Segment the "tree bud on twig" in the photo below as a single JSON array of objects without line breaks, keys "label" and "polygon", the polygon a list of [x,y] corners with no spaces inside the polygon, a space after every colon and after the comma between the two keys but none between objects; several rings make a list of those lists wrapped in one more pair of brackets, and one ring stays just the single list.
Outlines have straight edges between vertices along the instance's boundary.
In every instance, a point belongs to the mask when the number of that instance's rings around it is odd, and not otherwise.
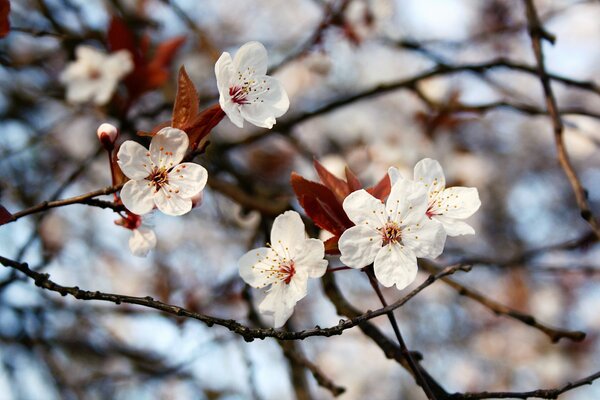
[{"label": "tree bud on twig", "polygon": [[103,123],[98,127],[97,131],[97,135],[101,143],[106,150],[111,151],[114,149],[114,145],[117,139],[119,134],[118,130],[114,125],[107,123]]}]

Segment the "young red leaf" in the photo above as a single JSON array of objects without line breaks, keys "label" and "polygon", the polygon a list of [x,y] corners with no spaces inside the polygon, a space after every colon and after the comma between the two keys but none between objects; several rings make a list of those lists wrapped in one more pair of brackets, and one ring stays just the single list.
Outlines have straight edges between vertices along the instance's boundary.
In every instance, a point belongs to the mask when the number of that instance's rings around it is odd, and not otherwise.
[{"label": "young red leaf", "polygon": [[224,117],[226,115],[218,103],[200,113],[188,124],[182,129],[188,133],[190,144],[190,148],[195,150],[201,142]]},{"label": "young red leaf", "polygon": [[173,110],[171,126],[180,129],[185,130],[185,127],[191,122],[198,112],[199,106],[198,94],[193,83],[187,74],[183,65],[179,70],[178,81],[178,87]]},{"label": "young red leaf", "polygon": [[344,199],[351,193],[351,189],[345,181],[337,177],[327,170],[318,160],[314,159],[313,162],[314,167],[324,185],[328,187],[336,196],[339,202],[343,202]]},{"label": "young red leaf", "polygon": [[5,37],[9,33],[10,29],[9,13],[10,13],[10,0],[0,0],[0,38]]},{"label": "young red leaf", "polygon": [[0,225],[2,225],[12,221],[13,220],[13,216],[12,215],[4,206],[0,205]]},{"label": "young red leaf", "polygon": [[313,221],[318,226],[336,235],[340,235],[353,224],[348,218],[343,209],[341,204],[331,190],[324,185],[316,182],[309,181],[296,173],[292,173],[291,178],[291,184],[300,204],[304,209],[306,213]]},{"label": "young red leaf", "polygon": [[335,236],[328,239],[324,242],[325,252],[326,254],[335,255],[340,254],[338,246],[339,236]]},{"label": "young red leaf", "polygon": [[166,127],[170,127],[171,126],[171,122],[170,120],[168,121],[164,121],[154,126],[150,132],[138,130],[136,133],[139,136],[153,137],[157,132]]},{"label": "young red leaf", "polygon": [[182,35],[165,41],[159,44],[156,48],[154,56],[152,60],[148,65],[152,68],[167,69],[170,64],[175,56],[179,48],[183,45],[186,40],[186,36]]},{"label": "young red leaf", "polygon": [[136,68],[144,62],[136,44],[136,39],[132,31],[128,27],[123,20],[116,16],[113,16],[108,27],[107,38],[108,47],[112,53],[121,50],[127,50],[132,54],[134,63]]},{"label": "young red leaf", "polygon": [[384,202],[389,195],[391,188],[391,182],[387,173],[377,184],[371,187],[366,189],[368,193],[369,193],[383,202]]},{"label": "young red leaf", "polygon": [[354,192],[354,191],[362,189],[362,185],[356,175],[346,166],[345,169],[345,173],[348,185],[350,189],[350,192]]}]

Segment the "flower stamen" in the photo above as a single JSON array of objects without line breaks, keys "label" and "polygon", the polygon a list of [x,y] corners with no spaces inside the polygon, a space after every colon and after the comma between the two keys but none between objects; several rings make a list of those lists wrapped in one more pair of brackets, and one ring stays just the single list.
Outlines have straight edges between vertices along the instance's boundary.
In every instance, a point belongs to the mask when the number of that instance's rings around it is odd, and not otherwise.
[{"label": "flower stamen", "polygon": [[383,240],[383,247],[391,243],[395,244],[401,241],[402,237],[402,231],[399,225],[395,222],[389,220],[380,230]]},{"label": "flower stamen", "polygon": [[164,168],[155,167],[150,175],[145,179],[149,181],[149,184],[154,186],[156,193],[162,187],[168,183],[168,173],[167,169],[163,167]]}]

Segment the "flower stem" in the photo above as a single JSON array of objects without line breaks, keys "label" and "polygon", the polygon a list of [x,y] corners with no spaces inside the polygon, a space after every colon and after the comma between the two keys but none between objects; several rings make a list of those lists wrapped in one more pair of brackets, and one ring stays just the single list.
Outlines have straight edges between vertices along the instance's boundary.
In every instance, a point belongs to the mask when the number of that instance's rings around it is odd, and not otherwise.
[{"label": "flower stem", "polygon": [[[402,353],[406,359],[414,375],[414,378],[421,387],[429,400],[436,400],[436,396],[432,391],[427,382],[423,376],[419,367],[412,356],[405,343],[394,315],[393,312],[388,312],[387,315],[393,328],[394,332],[399,344]],[[374,275],[373,268],[369,267],[365,271],[369,279],[370,283],[384,307],[388,305],[382,293],[378,283]]]}]

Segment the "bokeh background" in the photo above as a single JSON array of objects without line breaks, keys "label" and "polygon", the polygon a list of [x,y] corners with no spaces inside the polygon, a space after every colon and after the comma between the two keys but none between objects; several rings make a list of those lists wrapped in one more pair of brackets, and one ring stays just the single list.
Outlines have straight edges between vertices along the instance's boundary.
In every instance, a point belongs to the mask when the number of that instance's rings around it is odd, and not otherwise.
[{"label": "bokeh background", "polygon": [[[213,65],[223,50],[233,52],[246,41],[259,40],[268,48],[272,69],[288,91],[292,107],[271,131],[236,127],[225,119],[213,132],[207,153],[197,158],[221,184],[205,190],[202,206],[179,218],[156,214],[153,220],[159,244],[145,259],[132,256],[126,244],[131,232],[115,225],[113,212],[75,204],[0,227],[0,254],[49,273],[59,283],[92,290],[153,297],[203,313],[247,322],[248,306],[235,261],[247,250],[263,243],[273,217],[238,202],[240,192],[265,204],[288,204],[300,211],[288,182],[292,170],[316,181],[312,157],[339,174],[347,164],[366,185],[376,183],[392,165],[409,175],[415,162],[427,156],[441,161],[450,184],[478,187],[483,207],[469,221],[477,232],[475,236],[450,238],[438,266],[469,259],[473,269],[452,279],[499,303],[533,316],[546,325],[587,332],[584,342],[564,339],[555,344],[541,331],[493,311],[442,282],[437,282],[395,312],[410,348],[423,354],[423,365],[447,391],[521,391],[556,387],[600,370],[600,261],[600,249],[580,215],[569,183],[559,165],[538,76],[506,67],[437,74],[414,85],[378,92],[323,110],[328,105],[385,84],[401,82],[435,68],[492,63],[501,58],[517,64],[535,65],[522,2],[506,0],[254,0],[12,0],[11,33],[0,42],[0,203],[13,212],[49,199],[69,197],[111,185],[108,163],[95,134],[98,124],[109,121],[122,128],[121,140],[136,138],[135,132],[170,118],[178,66],[184,65],[199,91],[203,107],[216,103],[217,95]],[[274,339],[248,342],[220,327],[208,327],[197,321],[177,319],[145,308],[79,301],[43,291],[7,268],[0,273],[0,399],[290,399],[303,396],[291,375],[297,372]],[[135,34],[147,34],[153,45],[182,34],[187,40],[171,64],[166,84],[139,97],[125,116],[108,107],[67,104],[58,78],[80,43],[106,49],[106,30],[112,15],[119,15]],[[410,375],[356,328],[331,338],[313,337],[296,344],[336,384],[346,388],[343,399],[424,399]],[[545,27],[557,37],[555,45],[543,45],[550,72],[584,82],[600,80],[600,5],[597,1],[537,0],[536,5]],[[566,146],[595,211],[600,213],[600,91],[553,83],[564,116]],[[290,320],[295,330],[336,325],[340,318],[316,280]],[[363,273],[339,270],[334,276],[347,299],[362,311],[381,307]],[[597,383],[562,395],[564,399],[600,399],[600,387]],[[311,398],[332,398],[306,371],[300,371]],[[388,319],[381,317],[371,321],[393,339]],[[390,302],[406,294],[393,289],[383,291]],[[250,291],[255,304],[262,294]],[[428,277],[423,271],[414,286]]]}]

